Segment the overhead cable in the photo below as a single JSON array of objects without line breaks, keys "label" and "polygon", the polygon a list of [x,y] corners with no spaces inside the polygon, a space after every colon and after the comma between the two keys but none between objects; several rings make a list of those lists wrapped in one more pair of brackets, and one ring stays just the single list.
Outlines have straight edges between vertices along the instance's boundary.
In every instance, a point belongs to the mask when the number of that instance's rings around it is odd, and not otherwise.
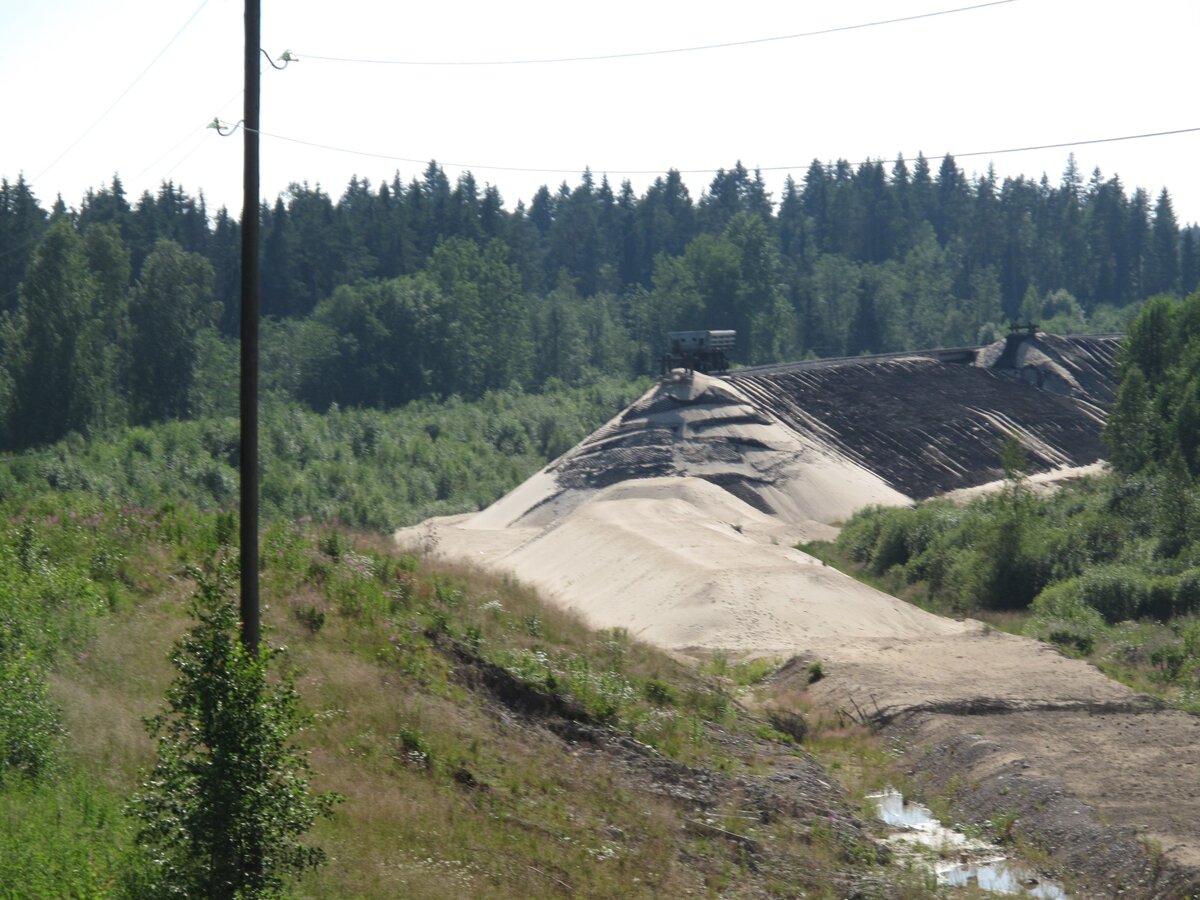
[{"label": "overhead cable", "polygon": [[406,66],[497,66],[554,64],[614,60],[665,55],[730,48],[799,39],[915,21],[1009,4],[1018,0],[993,0],[968,6],[913,15],[833,27],[803,32],[743,40],[654,50],[622,52],[570,57],[482,60],[420,60],[351,58],[300,53],[291,58],[332,62]]},{"label": "overhead cable", "polygon": [[[1189,128],[1033,145],[983,151],[945,154],[955,159],[985,156],[994,156],[1038,150],[1055,149],[1179,135],[1200,132],[1200,126]],[[263,131],[259,131],[260,136],[319,149],[371,158],[424,165],[431,160],[346,148]],[[581,169],[542,168],[475,164],[444,161],[442,165],[468,170],[577,175]],[[606,169],[594,167],[599,171],[614,175],[662,175],[663,169]],[[809,163],[756,167],[756,171],[790,171],[806,169]],[[720,171],[722,167],[693,169],[672,169],[682,174],[708,174]],[[882,157],[878,160],[868,159],[858,164],[881,161]]]},{"label": "overhead cable", "polygon": [[1064,148],[1077,146],[1110,143],[1147,138],[1170,136],[1198,132],[1200,127],[1187,128],[1095,139],[1080,141],[1047,144],[988,151],[979,151],[957,154],[948,154],[957,158],[962,158],[995,155],[1039,150]]},{"label": "overhead cable", "polygon": [[[210,126],[198,126],[189,130],[187,134],[171,147],[140,171],[135,177],[139,177],[158,165],[164,159],[201,131],[206,129]],[[217,108],[220,113],[234,100],[241,96],[243,89],[239,89]],[[181,163],[177,163],[172,168],[176,167]]]},{"label": "overhead cable", "polygon": [[192,23],[207,4],[209,0],[203,0],[192,14],[142,71],[94,122],[90,125],[63,151],[53,161],[34,177],[34,181],[38,180],[52,169],[73,149],[81,142],[102,122],[142,79]]}]

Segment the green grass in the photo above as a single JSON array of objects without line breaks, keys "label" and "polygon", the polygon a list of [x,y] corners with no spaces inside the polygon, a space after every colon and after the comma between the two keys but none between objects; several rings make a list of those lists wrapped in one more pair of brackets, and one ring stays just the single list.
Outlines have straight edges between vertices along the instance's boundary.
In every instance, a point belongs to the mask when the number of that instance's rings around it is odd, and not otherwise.
[{"label": "green grass", "polygon": [[[397,553],[382,536],[276,519],[262,537],[264,621],[315,720],[298,738],[310,754],[318,789],[346,795],[333,820],[319,822],[310,839],[328,850],[330,863],[291,886],[294,897],[441,897],[455,895],[705,896],[751,882],[780,895],[837,896],[846,875],[891,876],[841,834],[823,836],[808,820],[747,815],[745,800],[734,791],[702,814],[659,793],[625,757],[558,736],[481,688],[480,675],[493,666],[528,696],[587,727],[649,747],[645,755],[717,773],[756,778],[803,749],[733,701],[739,691],[764,689],[774,661],[716,662],[719,672],[703,673],[614,630],[595,631],[510,580]],[[0,845],[0,885],[18,884],[23,897],[135,897],[144,894],[146,865],[123,809],[153,762],[154,747],[141,722],[158,711],[173,671],[167,660],[172,642],[187,626],[188,565],[223,551],[237,523],[229,514],[178,503],[133,508],[61,493],[0,505],[0,511],[19,538],[6,542],[4,564],[41,573],[23,589],[58,602],[21,605],[28,629],[51,635],[38,644],[48,714],[61,732],[36,778],[12,770],[0,783],[0,826],[10,838]],[[745,852],[711,826],[771,848],[769,872],[749,867]]]},{"label": "green grass", "polygon": [[0,829],[6,837],[0,843],[0,898],[77,898],[83,900],[117,895],[139,883],[141,864],[132,843],[132,829],[123,817],[124,795],[81,775],[40,783],[23,782],[9,785],[0,793]]}]

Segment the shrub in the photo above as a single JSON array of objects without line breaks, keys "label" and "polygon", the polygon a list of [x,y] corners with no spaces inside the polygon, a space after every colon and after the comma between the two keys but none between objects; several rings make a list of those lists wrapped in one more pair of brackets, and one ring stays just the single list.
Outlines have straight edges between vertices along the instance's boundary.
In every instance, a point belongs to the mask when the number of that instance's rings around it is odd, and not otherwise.
[{"label": "shrub", "polygon": [[1026,634],[1046,640],[1084,655],[1090,654],[1094,649],[1097,635],[1104,630],[1104,621],[1100,614],[1083,602],[1079,579],[1075,578],[1052,585],[1044,590],[1036,597],[1031,605],[1033,616],[1024,629]]},{"label": "shrub", "polygon": [[896,515],[885,517],[870,556],[870,569],[880,575],[895,566],[902,566],[909,560],[909,554],[906,539],[908,532],[908,524]]},{"label": "shrub", "polygon": [[191,610],[197,622],[175,646],[172,659],[178,673],[167,694],[168,710],[145,723],[158,742],[158,761],[129,809],[140,823],[138,842],[152,855],[165,894],[215,898],[255,898],[277,896],[285,878],[321,864],[324,851],[300,842],[317,817],[331,815],[336,795],[310,793],[307,759],[291,742],[292,733],[304,722],[292,682],[268,683],[268,666],[275,653],[265,648],[251,653],[236,638],[238,619],[227,568],[221,565],[212,576],[196,572],[198,587]]},{"label": "shrub", "polygon": [[0,785],[15,772],[36,780],[44,774],[52,760],[55,741],[61,730],[57,715],[48,699],[45,674],[28,653],[8,655],[0,645]]},{"label": "shrub", "polygon": [[675,706],[678,702],[678,697],[674,688],[668,683],[658,679],[649,679],[643,685],[643,693],[647,700],[659,706]]},{"label": "shrub", "polygon": [[1102,616],[1084,601],[1079,577],[1048,586],[1036,597],[1030,607],[1035,619],[1067,623],[1089,630],[1099,630],[1105,625]]},{"label": "shrub", "polygon": [[326,611],[315,605],[308,604],[294,607],[294,615],[297,620],[308,629],[310,633],[314,635],[320,631],[326,622]]},{"label": "shrub", "polygon": [[872,506],[855,513],[843,528],[836,541],[838,547],[855,561],[863,563],[869,561],[874,553],[876,543],[890,511],[878,506]]},{"label": "shrub", "polygon": [[1082,634],[1066,629],[1057,629],[1049,632],[1048,639],[1051,643],[1074,650],[1084,656],[1091,654],[1095,645],[1092,635]]},{"label": "shrub", "polygon": [[767,709],[767,717],[773,729],[789,737],[799,743],[804,742],[809,730],[807,720],[801,714],[788,710],[777,708]]},{"label": "shrub", "polygon": [[1175,582],[1174,611],[1176,615],[1184,615],[1200,611],[1200,569],[1189,569],[1180,574]]},{"label": "shrub", "polygon": [[806,674],[808,683],[813,684],[823,679],[825,674],[823,664],[821,660],[815,660],[807,666]]},{"label": "shrub", "polygon": [[1138,612],[1139,616],[1152,618],[1164,622],[1170,619],[1176,612],[1177,577],[1169,576],[1155,576],[1146,580],[1145,594]]},{"label": "shrub", "polygon": [[1078,579],[1080,598],[1083,603],[1100,613],[1107,622],[1114,623],[1134,618],[1147,608],[1150,595],[1149,579],[1135,568],[1128,566],[1107,566],[1087,572]]}]

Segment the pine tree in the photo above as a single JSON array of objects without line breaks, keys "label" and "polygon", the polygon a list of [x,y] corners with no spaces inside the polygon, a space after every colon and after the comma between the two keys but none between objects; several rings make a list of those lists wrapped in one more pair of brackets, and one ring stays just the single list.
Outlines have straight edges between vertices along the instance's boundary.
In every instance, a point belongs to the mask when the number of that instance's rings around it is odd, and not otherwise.
[{"label": "pine tree", "polygon": [[1144,292],[1151,294],[1178,292],[1180,285],[1180,234],[1173,210],[1170,196],[1167,189],[1163,187],[1155,206],[1150,248]]},{"label": "pine tree", "polygon": [[14,184],[5,179],[0,181],[0,311],[15,309],[18,297],[18,288],[47,225],[48,215],[39,205],[30,187],[21,175]]},{"label": "pine tree", "polygon": [[1185,297],[1200,289],[1200,228],[1193,225],[1183,229],[1181,238],[1180,259],[1180,270],[1181,292]]},{"label": "pine tree", "polygon": [[293,261],[294,245],[288,212],[283,200],[280,196],[271,210],[262,209],[262,232],[261,311],[264,316],[286,317],[294,313],[296,308],[296,295],[299,291]]},{"label": "pine tree", "polygon": [[225,336],[236,337],[240,332],[241,272],[241,224],[231,217],[225,207],[220,207],[215,219],[209,257],[214,270],[214,299],[220,309],[218,324],[220,332]]},{"label": "pine tree", "polygon": [[102,188],[96,193],[89,189],[81,206],[79,224],[84,229],[94,224],[109,224],[117,226],[124,238],[130,225],[131,208],[127,200],[123,184],[118,175],[114,174],[109,188]]},{"label": "pine tree", "polygon": [[874,291],[865,279],[860,286],[854,317],[850,324],[846,342],[847,353],[851,355],[866,354],[880,352],[883,348],[882,333],[876,309]]}]

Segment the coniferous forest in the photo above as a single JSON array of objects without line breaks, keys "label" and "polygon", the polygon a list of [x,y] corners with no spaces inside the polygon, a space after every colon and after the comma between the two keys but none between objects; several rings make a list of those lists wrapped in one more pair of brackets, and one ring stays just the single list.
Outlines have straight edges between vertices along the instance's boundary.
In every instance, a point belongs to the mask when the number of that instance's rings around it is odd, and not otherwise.
[{"label": "coniferous forest", "polygon": [[[435,162],[418,178],[375,185],[354,177],[337,198],[316,185],[298,184],[262,208],[263,390],[323,413],[332,406],[390,408],[418,399],[477,398],[492,390],[586,384],[600,375],[635,376],[657,370],[663,331],[676,328],[735,328],[739,364],[986,342],[1005,332],[1010,320],[1036,321],[1057,332],[1121,330],[1135,304],[1152,295],[1186,295],[1200,284],[1199,228],[1178,223],[1166,188],[1155,199],[1097,171],[1087,178],[1069,157],[1060,180],[967,176],[950,156],[933,163],[922,156],[913,161],[812,164],[800,183],[789,177],[779,198],[741,164],[719,172],[697,198],[671,170],[641,194],[589,174],[506,210],[499,189],[465,174],[453,183]],[[60,198],[48,208],[22,176],[0,184],[0,446],[16,450],[132,425],[231,413],[235,409],[240,233],[238,219],[171,182],[132,200],[117,177],[70,207]]]}]

